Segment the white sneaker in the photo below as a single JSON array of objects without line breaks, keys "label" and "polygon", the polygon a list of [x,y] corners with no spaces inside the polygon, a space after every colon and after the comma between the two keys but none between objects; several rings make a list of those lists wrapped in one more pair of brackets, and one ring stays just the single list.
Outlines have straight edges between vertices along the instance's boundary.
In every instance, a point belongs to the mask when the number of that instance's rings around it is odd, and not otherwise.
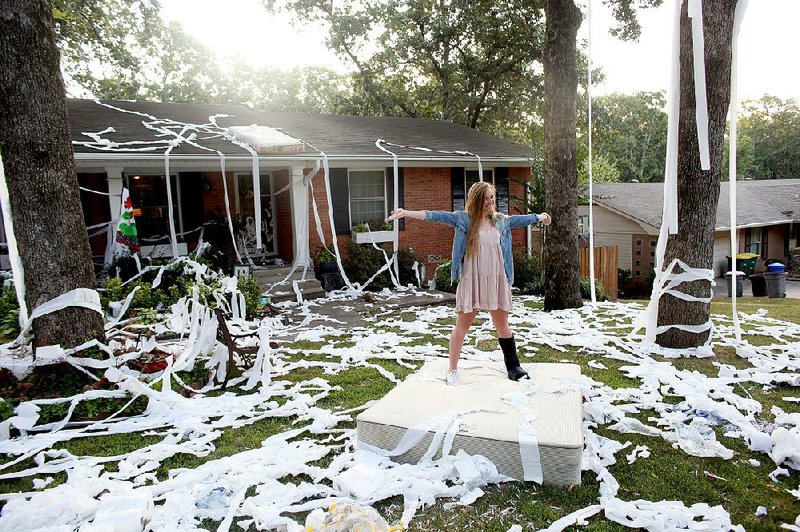
[{"label": "white sneaker", "polygon": [[446,375],[446,381],[447,385],[454,386],[460,385],[460,378],[457,370],[450,370]]}]

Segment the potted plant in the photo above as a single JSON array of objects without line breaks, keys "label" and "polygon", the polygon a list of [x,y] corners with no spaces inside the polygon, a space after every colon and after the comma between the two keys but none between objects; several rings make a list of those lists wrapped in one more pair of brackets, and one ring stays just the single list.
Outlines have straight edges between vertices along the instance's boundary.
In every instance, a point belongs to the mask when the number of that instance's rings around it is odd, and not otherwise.
[{"label": "potted plant", "polygon": [[317,259],[319,263],[320,272],[321,274],[332,273],[338,273],[338,268],[335,255],[326,248],[322,248],[317,255]]},{"label": "potted plant", "polygon": [[352,239],[355,244],[366,244],[388,242],[392,241],[394,236],[392,223],[379,220],[368,220],[354,226],[351,231]]}]

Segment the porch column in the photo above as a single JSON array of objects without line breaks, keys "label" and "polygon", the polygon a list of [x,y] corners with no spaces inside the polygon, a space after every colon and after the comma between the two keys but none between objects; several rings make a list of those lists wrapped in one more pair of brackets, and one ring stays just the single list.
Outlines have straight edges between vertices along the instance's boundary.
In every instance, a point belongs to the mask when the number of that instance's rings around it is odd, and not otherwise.
[{"label": "porch column", "polygon": [[104,264],[110,264],[113,259],[112,251],[117,227],[119,220],[122,192],[124,182],[122,172],[122,167],[116,166],[112,167],[106,167],[107,182],[109,194],[108,199],[110,210],[111,221],[107,228],[107,242],[104,260]]},{"label": "porch column", "polygon": [[120,211],[120,206],[123,184],[122,167],[105,167],[106,171],[109,195],[108,198],[110,208],[111,218],[113,222],[112,225],[116,226]]},{"label": "porch column", "polygon": [[309,234],[308,189],[304,181],[303,166],[292,166],[290,179],[291,183],[290,192],[292,212],[293,247],[295,264],[300,268],[310,263]]}]

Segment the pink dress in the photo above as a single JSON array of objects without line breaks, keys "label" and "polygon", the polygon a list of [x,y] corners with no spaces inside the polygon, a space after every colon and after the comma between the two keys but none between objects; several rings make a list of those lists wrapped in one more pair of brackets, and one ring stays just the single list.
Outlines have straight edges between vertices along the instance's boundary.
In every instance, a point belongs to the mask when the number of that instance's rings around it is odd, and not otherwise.
[{"label": "pink dress", "polygon": [[471,312],[478,309],[487,310],[501,309],[507,311],[512,311],[511,292],[505,272],[499,232],[493,225],[486,225],[479,231],[477,246],[477,253],[469,258],[465,257],[461,278],[458,285],[456,295],[456,312]]}]

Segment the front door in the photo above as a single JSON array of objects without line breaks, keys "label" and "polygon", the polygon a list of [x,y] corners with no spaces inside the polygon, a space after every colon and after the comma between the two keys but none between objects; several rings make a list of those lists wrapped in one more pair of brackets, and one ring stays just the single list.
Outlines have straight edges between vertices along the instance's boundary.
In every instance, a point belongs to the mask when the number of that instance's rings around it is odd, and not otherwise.
[{"label": "front door", "polygon": [[[235,178],[237,217],[240,226],[238,240],[243,246],[247,256],[251,257],[276,255],[278,251],[275,224],[275,205],[272,199],[272,173],[260,173],[261,227],[256,229],[255,220],[255,206],[252,173],[237,173]],[[256,230],[261,231],[262,247],[261,251],[256,248]]]}]

